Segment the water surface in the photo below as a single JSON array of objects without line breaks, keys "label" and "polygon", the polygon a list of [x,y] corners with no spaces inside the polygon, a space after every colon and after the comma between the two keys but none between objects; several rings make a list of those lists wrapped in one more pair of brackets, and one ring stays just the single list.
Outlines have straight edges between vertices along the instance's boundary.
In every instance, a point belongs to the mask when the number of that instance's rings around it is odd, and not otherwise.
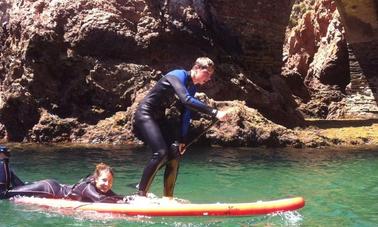
[{"label": "water surface", "polygon": [[[0,201],[0,226],[153,226],[323,226],[375,226],[378,221],[378,147],[371,147],[349,151],[345,149],[334,150],[326,149],[302,150],[298,149],[206,148],[192,148],[186,154],[181,164],[179,177],[176,185],[175,196],[189,200],[193,203],[246,202],[284,198],[290,196],[304,196],[307,206],[297,212],[287,212],[282,214],[246,217],[194,217],[130,218],[93,214],[64,214],[15,204],[9,201]],[[116,177],[113,190],[120,194],[131,194],[135,192],[134,188],[150,155],[149,151],[142,147],[113,146],[99,147],[13,145],[11,161],[13,168],[19,177],[26,181],[54,178],[63,183],[72,184],[92,171],[96,163],[103,162],[111,165],[116,170]],[[151,190],[157,196],[162,196],[162,171],[160,171],[155,180]]]}]

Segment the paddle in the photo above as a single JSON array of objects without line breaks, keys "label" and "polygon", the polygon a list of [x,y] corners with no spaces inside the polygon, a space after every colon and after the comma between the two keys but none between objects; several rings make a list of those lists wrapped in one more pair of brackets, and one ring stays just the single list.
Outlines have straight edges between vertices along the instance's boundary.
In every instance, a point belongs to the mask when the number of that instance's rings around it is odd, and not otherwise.
[{"label": "paddle", "polygon": [[189,147],[193,144],[198,141],[199,138],[203,135],[212,127],[217,123],[219,122],[219,119],[217,119],[214,121],[208,126],[196,137],[190,142],[187,144],[182,152],[180,152],[181,155],[185,155],[184,154],[188,148]]}]

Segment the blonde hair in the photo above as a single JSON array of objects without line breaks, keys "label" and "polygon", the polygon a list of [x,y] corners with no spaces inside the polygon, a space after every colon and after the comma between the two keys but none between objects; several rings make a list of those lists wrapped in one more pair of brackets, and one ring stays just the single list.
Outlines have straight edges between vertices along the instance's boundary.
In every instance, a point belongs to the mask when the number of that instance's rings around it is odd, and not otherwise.
[{"label": "blonde hair", "polygon": [[114,177],[114,173],[112,169],[109,165],[102,163],[100,163],[96,165],[96,168],[93,175],[94,175],[95,179],[96,178],[100,175],[100,172],[105,171],[109,172],[112,176],[113,177]]},{"label": "blonde hair", "polygon": [[210,68],[214,69],[214,63],[210,58],[206,57],[200,57],[196,59],[194,66],[197,66],[203,69],[206,69]]}]

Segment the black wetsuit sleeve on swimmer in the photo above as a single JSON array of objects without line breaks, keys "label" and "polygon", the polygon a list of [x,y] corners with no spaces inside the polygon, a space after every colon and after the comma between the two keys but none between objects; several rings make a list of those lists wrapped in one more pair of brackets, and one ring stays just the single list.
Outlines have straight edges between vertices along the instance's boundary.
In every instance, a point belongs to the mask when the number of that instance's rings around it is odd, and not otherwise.
[{"label": "black wetsuit sleeve on swimmer", "polygon": [[0,159],[0,199],[1,199],[5,198],[5,195],[9,189],[19,186],[24,185],[24,184],[14,173],[10,168],[9,165],[9,159],[7,158],[3,159]]},{"label": "black wetsuit sleeve on swimmer", "polygon": [[123,197],[117,195],[112,191],[111,190],[106,193],[102,193],[98,192],[93,184],[89,183],[82,192],[82,201],[89,202],[93,202],[112,203],[116,203],[121,200],[123,199]]},{"label": "black wetsuit sleeve on swimmer", "polygon": [[210,115],[213,117],[215,117],[217,113],[217,109],[212,108],[202,102],[190,95],[188,91],[185,87],[176,76],[168,74],[167,76],[166,74],[166,79],[167,79],[174,89],[181,102],[188,108],[194,110]]},{"label": "black wetsuit sleeve on swimmer", "polygon": [[25,185],[25,184],[11,169],[11,183],[12,187],[15,187]]},{"label": "black wetsuit sleeve on swimmer", "polygon": [[6,192],[9,189],[10,185],[10,177],[9,179],[10,172],[8,162],[9,162],[8,159],[0,159],[0,199],[3,199]]}]

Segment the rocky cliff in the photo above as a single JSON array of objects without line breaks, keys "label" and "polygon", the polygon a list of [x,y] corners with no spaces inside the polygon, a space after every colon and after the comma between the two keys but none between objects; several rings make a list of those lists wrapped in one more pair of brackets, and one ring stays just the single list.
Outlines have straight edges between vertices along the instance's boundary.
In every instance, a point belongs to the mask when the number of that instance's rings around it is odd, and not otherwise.
[{"label": "rocky cliff", "polygon": [[285,64],[283,68],[283,74],[300,104],[300,108],[305,115],[309,117],[322,118],[332,118],[334,115],[333,110],[340,110],[339,104],[345,95],[346,86],[350,83],[350,79],[348,51],[344,28],[341,23],[340,16],[336,7],[336,3],[332,0],[322,0],[320,1],[297,1],[294,6],[291,18],[292,24],[292,29],[289,26],[287,40],[285,47]]},{"label": "rocky cliff", "polygon": [[377,7],[373,1],[360,1],[307,0],[295,2],[291,16],[284,48],[284,63],[282,74],[295,96],[300,110],[307,117],[326,119],[365,119],[378,118],[377,91],[378,84],[377,63],[378,52],[377,47],[378,34]]},{"label": "rocky cliff", "polygon": [[[199,96],[204,102],[219,108],[234,108],[233,120],[224,124],[219,124],[206,135],[211,141],[222,145],[251,146],[265,145],[278,146],[290,145],[299,146],[303,143],[296,132],[287,128],[305,125],[304,116],[330,118],[341,115],[340,110],[351,80],[350,74],[348,47],[335,3],[329,0],[296,2],[288,0],[280,1],[256,0],[247,1],[143,0],[7,0],[0,3],[0,15],[2,24],[0,45],[0,137],[5,141],[108,143],[122,143],[135,142],[132,127],[133,113],[138,102],[158,79],[169,70],[180,67],[190,69],[197,56],[208,56],[216,62],[216,76],[212,82],[201,88]],[[199,115],[193,122],[192,136],[198,134],[210,121]],[[171,121],[177,121],[174,109],[170,111]]]},{"label": "rocky cliff", "polygon": [[347,96],[344,101],[345,102],[344,115],[350,118],[378,118],[378,44],[378,2],[374,0],[359,1],[353,0],[349,1],[343,0],[336,0],[337,4],[346,33],[346,37],[348,44],[349,59],[350,67],[351,81],[348,87]]},{"label": "rocky cliff", "polygon": [[[220,101],[241,99],[248,107],[256,109],[272,121],[290,127],[303,124],[303,119],[297,110],[289,89],[279,75],[286,22],[290,14],[290,1],[282,1],[274,4],[269,1],[230,2],[226,1],[157,1],[140,0],[130,1],[113,0],[103,1],[78,0],[52,1],[45,0],[30,1],[10,1],[6,8],[7,24],[2,32],[1,75],[1,90],[0,120],[4,137],[9,141],[35,141],[39,142],[58,141],[106,141],[115,133],[123,142],[133,139],[131,131],[132,108],[138,95],[141,94],[167,71],[176,67],[190,68],[196,57],[204,55],[213,58],[217,65],[216,80],[204,89],[209,97]],[[119,125],[117,130],[109,125]]]}]

